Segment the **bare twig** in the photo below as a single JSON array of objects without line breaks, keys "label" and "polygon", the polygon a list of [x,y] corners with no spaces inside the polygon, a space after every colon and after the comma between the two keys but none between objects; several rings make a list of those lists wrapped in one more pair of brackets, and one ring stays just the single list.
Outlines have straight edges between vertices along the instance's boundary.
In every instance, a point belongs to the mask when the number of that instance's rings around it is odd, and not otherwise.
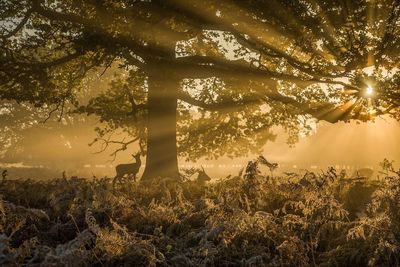
[{"label": "bare twig", "polygon": [[[114,158],[110,161],[112,162],[114,161],[118,153],[127,149],[129,145],[140,140],[140,137],[137,137],[126,142],[124,137],[122,140],[111,140],[112,135],[110,135],[106,138],[100,137],[97,138],[91,143],[88,145],[92,145],[97,142],[101,142],[101,149],[98,151],[94,152],[94,154],[98,154],[103,152],[107,150],[110,146],[111,145],[119,145],[120,147],[116,149],[109,155],[113,157]],[[142,153],[143,153],[143,149],[139,141],[139,145]]]},{"label": "bare twig", "polygon": [[42,121],[40,122],[42,123],[46,123],[51,117],[54,112],[58,111],[61,105],[62,105],[62,101],[61,101],[57,103],[54,109],[51,110],[48,114],[46,118]]},{"label": "bare twig", "polygon": [[107,64],[104,69],[100,75],[101,78],[105,73],[111,66],[116,57],[115,55]]}]

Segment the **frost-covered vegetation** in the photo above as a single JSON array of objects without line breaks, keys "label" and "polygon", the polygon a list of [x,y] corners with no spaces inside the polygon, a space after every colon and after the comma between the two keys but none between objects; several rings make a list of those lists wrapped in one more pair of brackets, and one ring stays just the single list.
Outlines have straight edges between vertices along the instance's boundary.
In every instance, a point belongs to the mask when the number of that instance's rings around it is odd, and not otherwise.
[{"label": "frost-covered vegetation", "polygon": [[249,165],[244,175],[205,185],[194,182],[179,183],[166,179],[152,183],[125,183],[113,188],[110,180],[61,179],[50,181],[4,181],[0,187],[0,266],[7,266],[314,266],[400,266],[400,171],[396,171],[389,162],[384,161],[382,179],[377,184],[359,179],[349,180],[347,175],[332,168],[322,173],[289,174],[279,177],[258,174],[256,165]]}]

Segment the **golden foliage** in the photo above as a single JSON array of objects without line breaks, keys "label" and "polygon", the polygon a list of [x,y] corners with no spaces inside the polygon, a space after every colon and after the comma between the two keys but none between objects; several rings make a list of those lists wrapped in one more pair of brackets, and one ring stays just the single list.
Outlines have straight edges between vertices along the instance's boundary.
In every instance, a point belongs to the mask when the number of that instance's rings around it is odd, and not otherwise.
[{"label": "golden foliage", "polygon": [[386,177],[369,197],[369,204],[356,210],[354,206],[356,196],[349,195],[354,187],[358,185],[358,192],[372,188],[367,183],[351,182],[343,172],[339,174],[333,168],[322,174],[309,172],[304,175],[292,174],[279,177],[265,176],[257,170],[247,169],[245,175],[219,181],[205,186],[190,182],[177,183],[171,180],[137,184],[123,184],[114,190],[109,179],[91,181],[83,179],[44,181],[5,181],[0,187],[0,266],[121,266],[308,266],[312,265],[331,266],[399,266],[400,240],[400,171],[395,171],[389,161],[382,166]]}]

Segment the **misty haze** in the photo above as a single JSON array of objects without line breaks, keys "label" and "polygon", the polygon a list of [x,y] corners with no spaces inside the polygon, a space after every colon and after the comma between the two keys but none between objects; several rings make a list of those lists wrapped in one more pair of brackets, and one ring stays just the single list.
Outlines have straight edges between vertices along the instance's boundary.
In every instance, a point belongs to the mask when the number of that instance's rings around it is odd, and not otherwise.
[{"label": "misty haze", "polygon": [[0,0],[0,266],[381,266],[400,266],[400,2],[395,0],[122,0]]},{"label": "misty haze", "polygon": [[[277,128],[275,132],[280,134],[275,141],[267,143],[263,148],[262,154],[272,161],[280,164],[278,171],[301,169],[323,170],[330,166],[347,169],[353,171],[360,168],[366,168],[379,169],[379,162],[386,158],[395,160],[396,165],[400,160],[400,125],[393,119],[377,119],[377,121],[364,124],[352,123],[348,124],[341,123],[337,124],[319,123],[309,136],[301,136],[299,142],[290,147],[286,142],[286,136],[282,129]],[[87,146],[97,137],[93,130],[96,125],[97,121],[93,118],[89,123],[81,124],[77,127],[70,129],[66,126],[58,125],[61,129],[59,132],[36,125],[26,136],[27,140],[21,141],[23,148],[17,153],[10,150],[3,153],[1,169],[16,169],[10,173],[10,178],[24,178],[49,179],[59,177],[64,170],[71,176],[78,176],[90,178],[94,175],[99,177],[104,176],[115,177],[115,166],[120,163],[134,162],[129,151],[121,152],[114,160],[109,154],[113,151],[112,148],[103,153],[96,153],[99,148]],[[193,162],[181,160],[181,168],[197,167],[204,166],[208,173],[214,178],[221,178],[231,174],[235,174],[257,155],[249,155],[231,159],[224,157],[214,160],[201,159]],[[144,165],[139,172],[143,173]]]}]

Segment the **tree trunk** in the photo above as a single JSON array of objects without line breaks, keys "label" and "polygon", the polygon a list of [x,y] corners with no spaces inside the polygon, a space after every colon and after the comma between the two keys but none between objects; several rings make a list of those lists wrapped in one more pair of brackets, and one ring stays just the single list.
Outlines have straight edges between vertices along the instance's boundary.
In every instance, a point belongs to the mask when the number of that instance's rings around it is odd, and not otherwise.
[{"label": "tree trunk", "polygon": [[168,70],[156,65],[153,70],[159,69],[161,71],[152,71],[149,73],[148,88],[148,109],[147,132],[147,152],[145,170],[141,180],[148,180],[161,177],[168,177],[178,179],[179,175],[177,154],[176,133],[177,97],[177,93],[179,81],[175,80],[168,74]]}]

